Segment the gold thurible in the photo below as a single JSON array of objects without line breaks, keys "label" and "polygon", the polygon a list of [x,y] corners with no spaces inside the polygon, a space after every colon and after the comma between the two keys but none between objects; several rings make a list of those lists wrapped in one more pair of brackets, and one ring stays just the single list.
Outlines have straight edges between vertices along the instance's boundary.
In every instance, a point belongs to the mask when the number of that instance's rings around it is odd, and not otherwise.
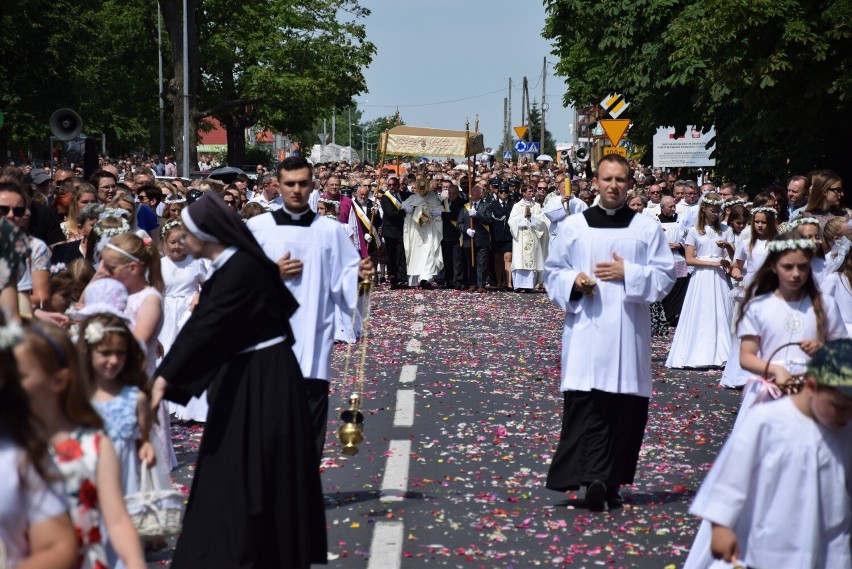
[{"label": "gold thurible", "polygon": [[[338,416],[342,423],[338,430],[338,439],[342,445],[341,452],[348,456],[356,456],[359,451],[358,445],[364,440],[364,432],[363,428],[364,418],[361,408],[363,398],[365,378],[366,356],[368,344],[368,327],[370,312],[370,293],[374,285],[369,277],[359,281],[358,286],[362,320],[362,334],[359,340],[360,358],[357,370],[356,391],[349,396],[349,408],[342,411]],[[347,352],[344,377],[348,377],[352,343]],[[355,320],[353,315],[353,328]]]}]

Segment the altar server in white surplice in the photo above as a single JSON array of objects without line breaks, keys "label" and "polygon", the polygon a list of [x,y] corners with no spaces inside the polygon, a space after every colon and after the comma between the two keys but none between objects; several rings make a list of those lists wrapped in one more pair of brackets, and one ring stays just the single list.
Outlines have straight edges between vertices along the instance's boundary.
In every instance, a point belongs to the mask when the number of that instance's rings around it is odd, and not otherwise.
[{"label": "altar server in white surplice", "polygon": [[586,485],[586,504],[592,511],[621,506],[619,485],[632,484],[647,419],[651,391],[651,321],[649,305],[662,299],[672,287],[675,279],[673,258],[665,235],[657,221],[632,211],[625,204],[630,173],[629,163],[618,155],[607,155],[600,161],[595,182],[600,192],[600,203],[579,215],[571,215],[560,224],[558,233],[552,241],[545,267],[545,283],[550,300],[566,312],[562,340],[562,389],[564,402],[560,440],[549,469],[546,487],[560,492]]},{"label": "altar server in white surplice", "polygon": [[541,239],[547,233],[548,229],[545,216],[542,212],[541,206],[533,200],[535,189],[527,185],[523,191],[521,200],[514,205],[509,217],[509,226],[513,238],[512,261],[512,280],[514,288],[531,290],[535,287],[537,273],[544,270],[544,259]]},{"label": "altar server in white surplice", "polygon": [[334,220],[316,214],[309,206],[308,201],[313,185],[311,164],[301,157],[291,157],[281,163],[277,172],[283,203],[282,209],[251,218],[247,224],[268,257],[278,263],[283,281],[300,305],[289,321],[296,340],[293,351],[301,367],[319,451],[318,458],[322,456],[327,424],[330,365],[335,329],[335,307],[347,318],[351,318],[357,307],[359,278],[372,273],[372,262],[368,259],[361,260],[343,225]]},{"label": "altar server in white surplice", "polygon": [[443,235],[443,223],[441,215],[444,210],[435,192],[430,190],[429,181],[424,178],[416,180],[416,191],[402,202],[401,207],[406,213],[403,228],[403,244],[405,252],[407,270],[409,277],[409,285],[419,285],[425,289],[432,288],[431,281],[444,266],[441,250],[441,242]]}]

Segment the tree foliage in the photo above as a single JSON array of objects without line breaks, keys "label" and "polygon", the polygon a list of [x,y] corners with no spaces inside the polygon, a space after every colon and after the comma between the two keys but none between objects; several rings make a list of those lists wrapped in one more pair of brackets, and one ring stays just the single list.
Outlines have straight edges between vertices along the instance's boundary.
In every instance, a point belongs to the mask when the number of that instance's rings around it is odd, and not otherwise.
[{"label": "tree foliage", "polygon": [[290,134],[303,132],[311,128],[317,119],[331,112],[333,108],[344,108],[352,104],[352,97],[366,90],[366,82],[362,71],[371,61],[376,48],[367,40],[364,25],[359,21],[370,13],[354,0],[317,0],[297,2],[285,0],[203,0],[199,17],[199,37],[202,77],[196,112],[198,117],[212,116],[218,119],[228,131],[229,163],[241,163],[245,145],[243,130],[255,125]]},{"label": "tree foliage", "polygon": [[156,11],[149,1],[139,0],[29,0],[25,2],[5,2],[0,13],[0,25],[4,31],[0,39],[0,107],[6,116],[5,125],[0,131],[0,152],[4,157],[6,150],[31,150],[47,154],[50,115],[59,108],[72,108],[82,117],[85,134],[92,136],[107,135],[108,148],[113,152],[123,152],[136,147],[151,146],[158,137],[158,112]]},{"label": "tree foliage", "polygon": [[610,92],[622,92],[631,105],[627,113],[634,123],[630,137],[637,142],[650,141],[657,126],[666,125],[684,129],[689,123],[705,128],[716,125],[717,173],[728,179],[754,186],[782,180],[793,173],[826,166],[851,174],[845,140],[852,123],[852,3],[848,0],[603,0],[591,3],[580,0],[548,0],[545,36],[554,40],[554,54],[558,56],[557,73],[567,80],[566,104],[581,106],[594,105]]}]

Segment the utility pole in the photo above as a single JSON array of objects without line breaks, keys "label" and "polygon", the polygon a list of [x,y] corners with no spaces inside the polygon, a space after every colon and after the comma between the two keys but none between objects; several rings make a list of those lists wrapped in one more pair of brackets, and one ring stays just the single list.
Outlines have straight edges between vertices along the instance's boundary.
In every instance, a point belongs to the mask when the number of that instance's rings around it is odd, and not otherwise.
[{"label": "utility pole", "polygon": [[529,115],[527,97],[528,99],[528,86],[527,79],[524,75],[522,82],[521,117],[521,126],[528,126],[528,121],[527,119]]},{"label": "utility pole", "polygon": [[336,106],[333,110],[332,123],[332,144],[336,144]]},{"label": "utility pole", "polygon": [[348,145],[351,149],[352,145],[352,129],[351,110],[352,112],[351,105],[348,109],[348,122],[349,128],[348,126],[349,134],[349,141]]},{"label": "utility pole", "polygon": [[542,79],[542,93],[541,116],[540,149],[541,153],[545,153],[545,117],[548,106],[546,102],[546,84],[547,62],[545,57],[543,62]]}]

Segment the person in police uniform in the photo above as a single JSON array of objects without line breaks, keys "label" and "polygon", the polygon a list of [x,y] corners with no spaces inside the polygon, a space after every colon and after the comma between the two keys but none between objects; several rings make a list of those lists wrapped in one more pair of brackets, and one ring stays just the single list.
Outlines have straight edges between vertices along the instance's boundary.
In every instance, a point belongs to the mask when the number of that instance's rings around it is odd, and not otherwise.
[{"label": "person in police uniform", "polygon": [[501,292],[512,290],[511,266],[512,258],[512,244],[513,240],[508,222],[514,202],[509,199],[509,186],[506,182],[498,184],[496,198],[487,206],[486,213],[490,221],[491,246],[496,285]]}]

